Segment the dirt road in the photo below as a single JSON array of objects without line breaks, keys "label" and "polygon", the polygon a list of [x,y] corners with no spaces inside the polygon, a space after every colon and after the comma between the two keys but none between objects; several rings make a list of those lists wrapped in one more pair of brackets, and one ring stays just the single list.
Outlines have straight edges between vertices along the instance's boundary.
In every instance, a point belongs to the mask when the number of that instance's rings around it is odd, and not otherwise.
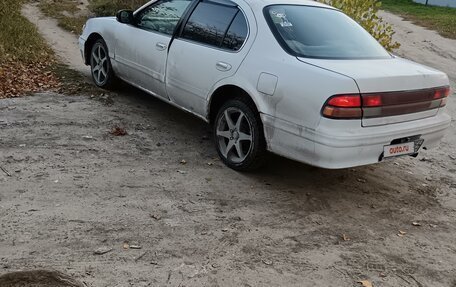
[{"label": "dirt road", "polygon": [[[253,174],[238,173],[224,167],[216,157],[206,123],[127,86],[117,94],[69,96],[46,94],[0,101],[0,180],[0,274],[21,270],[44,269],[61,271],[90,286],[359,286],[358,280],[368,280],[376,286],[456,286],[456,150],[456,129],[454,123],[440,148],[424,152],[416,159],[404,158],[371,166],[336,171],[322,170],[273,156],[265,169]],[[416,37],[412,44],[407,36],[399,40],[404,44],[399,54],[414,57],[417,49],[421,52],[415,60],[426,62],[443,70],[454,55],[449,46],[428,49],[421,28],[398,21],[396,27],[399,36],[404,34]],[[108,131],[117,126],[127,129],[128,135],[121,137],[111,135]],[[456,118],[456,102],[453,98],[449,103],[449,109]],[[436,33],[430,32],[435,40],[444,41]]]}]

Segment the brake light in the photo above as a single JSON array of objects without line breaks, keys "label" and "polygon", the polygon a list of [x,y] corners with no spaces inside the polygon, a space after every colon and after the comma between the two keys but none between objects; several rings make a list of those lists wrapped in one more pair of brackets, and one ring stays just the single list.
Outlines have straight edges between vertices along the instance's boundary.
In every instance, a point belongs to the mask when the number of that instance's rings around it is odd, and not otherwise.
[{"label": "brake light", "polygon": [[446,106],[447,102],[447,96],[448,98],[451,93],[451,90],[449,86],[447,86],[445,87],[436,89],[434,93],[434,99],[441,99],[440,106],[441,107],[442,107]]},{"label": "brake light", "polygon": [[330,98],[325,105],[321,113],[326,117],[330,118],[343,119],[358,119],[362,117],[361,102],[361,98],[359,94],[351,94],[347,95],[337,95]]},{"label": "brake light", "polygon": [[450,94],[450,87],[449,86],[445,87],[439,88],[434,91],[434,99],[439,99],[448,97]]},{"label": "brake light", "polygon": [[379,94],[375,94],[373,95],[369,95],[363,96],[362,101],[363,99],[363,106],[368,107],[378,107],[382,106],[383,101],[382,100],[382,96]]},{"label": "brake light", "polygon": [[344,107],[351,108],[360,107],[361,105],[361,100],[360,95],[338,95],[333,97],[328,101],[328,105],[330,105],[336,107]]}]

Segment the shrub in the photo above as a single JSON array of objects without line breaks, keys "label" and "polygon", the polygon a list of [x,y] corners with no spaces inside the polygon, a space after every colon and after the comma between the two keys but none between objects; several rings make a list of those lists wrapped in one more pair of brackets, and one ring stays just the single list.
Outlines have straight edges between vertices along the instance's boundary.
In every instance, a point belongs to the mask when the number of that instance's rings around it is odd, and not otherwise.
[{"label": "shrub", "polygon": [[377,14],[382,4],[377,0],[319,0],[319,1],[332,6],[343,11],[346,14],[356,21],[362,26],[382,45],[389,51],[399,48],[400,44],[392,39],[392,37],[395,33],[391,26],[380,17]]}]

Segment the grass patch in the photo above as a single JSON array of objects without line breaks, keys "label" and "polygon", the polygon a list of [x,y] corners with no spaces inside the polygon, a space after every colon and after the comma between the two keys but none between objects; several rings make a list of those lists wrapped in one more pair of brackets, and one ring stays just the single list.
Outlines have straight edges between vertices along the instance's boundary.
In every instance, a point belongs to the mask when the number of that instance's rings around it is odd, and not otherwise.
[{"label": "grass patch", "polygon": [[2,0],[0,3],[0,98],[12,97],[38,91],[57,89],[59,86],[59,81],[50,68],[55,62],[54,54],[44,40],[38,33],[36,27],[21,15],[21,8],[25,0]]},{"label": "grass patch", "polygon": [[407,20],[414,22],[416,24],[435,30],[444,37],[456,39],[456,8],[451,8],[431,6],[427,6],[413,2],[412,0],[382,0],[382,7],[386,10],[401,15]]},{"label": "grass patch", "polygon": [[91,11],[95,13],[98,16],[112,16],[116,14],[119,10],[126,9],[135,10],[141,6],[148,2],[148,0],[90,0],[90,4],[89,6]]},{"label": "grass patch", "polygon": [[0,64],[11,61],[15,61],[27,64],[38,62],[50,61],[54,59],[52,50],[47,45],[43,39],[39,35],[35,26],[22,16],[20,11],[24,0],[0,0]]},{"label": "grass patch", "polygon": [[69,95],[84,94],[100,94],[100,89],[91,83],[87,81],[86,77],[79,72],[72,69],[66,65],[58,63],[52,66],[51,70],[58,78],[60,82],[59,92]]},{"label": "grass patch", "polygon": [[78,35],[82,33],[82,28],[86,21],[89,16],[87,11],[81,9],[80,1],[72,0],[44,0],[39,3],[40,10],[47,16],[54,18],[58,21],[58,25],[64,29]]},{"label": "grass patch", "polygon": [[82,33],[82,28],[88,18],[93,15],[98,17],[105,16],[114,16],[119,10],[126,9],[135,10],[149,1],[150,0],[89,0],[89,6],[87,7],[82,6],[80,1],[76,0],[41,0],[39,6],[42,12],[47,16],[57,19],[59,26],[66,30],[79,35]]}]

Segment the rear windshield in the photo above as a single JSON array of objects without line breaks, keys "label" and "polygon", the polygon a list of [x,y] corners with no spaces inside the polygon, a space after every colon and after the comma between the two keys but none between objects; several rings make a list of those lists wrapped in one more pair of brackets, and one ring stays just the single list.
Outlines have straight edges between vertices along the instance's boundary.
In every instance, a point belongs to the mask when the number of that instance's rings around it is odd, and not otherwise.
[{"label": "rear windshield", "polygon": [[265,8],[264,13],[269,25],[275,36],[285,50],[291,54],[300,57],[332,59],[370,59],[375,58],[380,59],[391,58],[390,54],[365,30],[357,23],[349,17],[340,11],[326,8],[297,5],[273,5]]}]

